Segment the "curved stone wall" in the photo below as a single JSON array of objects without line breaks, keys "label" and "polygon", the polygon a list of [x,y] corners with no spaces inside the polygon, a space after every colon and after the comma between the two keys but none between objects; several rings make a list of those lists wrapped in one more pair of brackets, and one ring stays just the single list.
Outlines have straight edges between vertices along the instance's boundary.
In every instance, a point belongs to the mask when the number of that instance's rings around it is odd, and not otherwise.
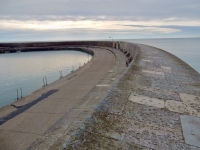
[{"label": "curved stone wall", "polygon": [[[29,149],[55,149],[60,148],[64,150],[79,149],[158,149],[171,149],[194,150],[200,149],[199,141],[200,127],[200,74],[180,59],[169,53],[151,46],[121,42],[88,42],[63,42],[27,44],[23,46],[54,46],[59,47],[58,43],[65,47],[81,47],[85,46],[87,51],[87,46],[98,51],[101,49],[112,51],[116,58],[115,64],[105,77],[84,97],[80,103],[67,113],[47,131],[30,146]],[[94,72],[102,71],[94,68]],[[91,62],[90,66],[94,65]]]},{"label": "curved stone wall", "polygon": [[61,149],[65,150],[74,149],[139,149],[154,149],[158,150],[163,149],[171,149],[194,150],[200,149],[200,141],[199,136],[200,132],[200,74],[198,73],[184,62],[178,58],[169,53],[156,48],[144,45],[120,42],[120,48],[125,54],[130,53],[130,57],[135,57],[129,66],[96,106],[94,112],[84,121],[64,144]]}]

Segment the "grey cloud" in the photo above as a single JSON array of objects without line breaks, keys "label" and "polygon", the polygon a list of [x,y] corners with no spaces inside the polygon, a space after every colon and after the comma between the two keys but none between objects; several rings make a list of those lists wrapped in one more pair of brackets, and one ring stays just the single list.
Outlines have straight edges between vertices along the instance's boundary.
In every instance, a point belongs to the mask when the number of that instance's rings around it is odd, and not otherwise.
[{"label": "grey cloud", "polygon": [[158,0],[123,0],[125,1],[119,0],[100,0],[102,1],[94,0],[41,0],[36,0],[32,1],[28,0],[22,0],[18,1],[14,0],[1,0],[0,10],[0,14],[1,18],[7,16],[11,18],[29,19],[33,18],[38,19],[42,19],[49,18],[45,16],[55,16],[50,19],[61,19],[65,18],[68,19],[72,19],[80,16],[84,16],[84,18],[78,18],[81,19],[103,19],[98,16],[106,16],[105,20],[106,19],[125,20],[125,19],[134,20],[139,20],[144,19],[142,20],[160,19],[173,17],[177,18],[181,18],[200,19],[200,4],[199,0],[175,0],[177,1],[171,0],[164,1]]},{"label": "grey cloud", "polygon": [[153,26],[145,26],[145,22],[145,21],[156,20],[161,20],[171,18],[175,18],[175,21],[186,20],[200,20],[200,0],[122,0],[53,0],[0,0],[0,20],[26,20],[51,21],[55,20],[64,21],[68,20],[77,21],[82,20],[105,21],[121,21],[126,20],[135,22],[140,21],[144,22],[144,25],[125,25],[128,26],[138,27],[146,29],[143,33],[132,30],[121,31],[117,30],[106,30],[106,31],[82,29],[78,31],[73,29],[61,31],[53,30],[48,31],[18,30],[6,30],[0,29],[0,41],[8,41],[23,40],[25,39],[30,41],[37,40],[69,40],[90,39],[105,38],[111,36],[117,38],[124,38],[161,37],[170,37],[199,36],[200,27],[172,26],[159,26],[159,28],[164,28],[177,29],[182,31],[168,34],[162,33],[155,33],[144,35],[146,30],[147,32],[149,29],[145,27],[155,27]]}]

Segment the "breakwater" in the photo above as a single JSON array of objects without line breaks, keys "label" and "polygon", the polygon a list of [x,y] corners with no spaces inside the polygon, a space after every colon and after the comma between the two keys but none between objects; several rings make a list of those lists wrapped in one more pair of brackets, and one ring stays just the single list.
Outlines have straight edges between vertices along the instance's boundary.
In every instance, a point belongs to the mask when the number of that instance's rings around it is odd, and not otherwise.
[{"label": "breakwater", "polygon": [[[13,131],[18,135],[25,129],[27,138],[23,147],[18,145],[17,149],[53,149],[116,149],[120,148],[125,149],[188,149],[195,150],[200,149],[199,140],[200,113],[199,109],[200,105],[199,98],[200,100],[200,74],[180,59],[169,53],[159,49],[145,45],[122,42],[116,42],[112,45],[111,41],[106,47],[97,45],[89,46],[89,49],[94,52],[94,56],[91,62],[80,70],[69,75],[66,79],[70,78],[69,82],[63,78],[61,82],[59,82],[58,87],[51,89],[57,89],[58,91],[28,110],[26,114],[19,116],[21,120],[25,118],[31,117],[32,113],[40,114],[39,125],[30,119],[27,121],[19,121],[16,127],[11,126],[16,120],[12,120],[1,126],[4,144],[3,146],[9,146],[13,147],[17,144],[10,143],[6,145],[5,138],[14,135]],[[51,122],[48,127],[45,123],[46,128],[42,127],[40,123],[42,118],[47,120],[51,118]],[[60,105],[52,109],[52,104],[57,104],[59,100]],[[33,133],[38,135],[36,136],[30,135]],[[79,95],[79,100],[75,97]],[[59,116],[49,116],[50,114]],[[29,127],[32,123],[34,127]],[[111,48],[112,46],[116,49]]]},{"label": "breakwater", "polygon": [[61,149],[78,149],[82,148],[91,149],[116,149],[120,148],[125,149],[176,149],[195,150],[200,149],[198,134],[200,130],[200,110],[198,109],[200,105],[200,74],[180,59],[169,53],[157,48],[139,44],[122,43],[121,47],[125,53],[132,48],[137,47],[138,51],[134,61],[129,66],[117,82],[113,85],[109,91],[96,106],[92,114],[83,122],[63,145]]},{"label": "breakwater", "polygon": [[[68,75],[63,77],[57,81],[42,88],[36,91],[30,95],[19,100],[15,102],[10,106],[6,106],[0,109],[0,115],[3,119],[7,118],[11,118],[0,126],[0,130],[1,134],[0,138],[2,142],[0,144],[1,149],[25,149],[41,135],[56,122],[65,114],[71,110],[74,106],[81,102],[83,98],[107,73],[112,66],[115,59],[112,52],[104,49],[94,48],[88,48],[93,51],[94,55],[91,61],[77,70]],[[56,91],[56,92],[43,98],[44,94],[51,91]],[[22,114],[20,110],[25,110]],[[28,109],[25,108],[25,106],[28,106]],[[87,47],[82,46],[83,49]],[[102,72],[98,72],[99,69]],[[11,135],[12,139],[9,138]],[[11,117],[14,115],[14,118]]]},{"label": "breakwater", "polygon": [[22,52],[35,51],[60,50],[65,50],[69,48],[67,47],[81,47],[86,46],[84,47],[91,46],[95,46],[112,47],[110,46],[116,47],[116,44],[111,43],[113,42],[109,42],[89,41],[82,41],[76,42],[70,41],[68,42],[36,42],[18,43],[0,43],[0,53],[10,52],[12,53],[20,51]]}]

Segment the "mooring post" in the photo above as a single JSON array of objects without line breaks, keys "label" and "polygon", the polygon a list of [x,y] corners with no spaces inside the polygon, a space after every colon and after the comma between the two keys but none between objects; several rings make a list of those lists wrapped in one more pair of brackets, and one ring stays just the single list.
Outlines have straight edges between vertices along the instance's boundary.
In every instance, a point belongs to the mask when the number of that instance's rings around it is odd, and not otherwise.
[{"label": "mooring post", "polygon": [[47,86],[48,82],[47,84],[47,79],[45,75],[46,85]]},{"label": "mooring post", "polygon": [[[88,53],[89,51],[89,44],[87,47]],[[88,63],[89,61],[89,52],[88,54]]]},{"label": "mooring post", "polygon": [[60,78],[62,78],[62,71],[63,70],[59,71],[60,75]]},{"label": "mooring post", "polygon": [[18,88],[17,91],[17,101],[19,99],[18,96]]},{"label": "mooring post", "polygon": [[22,88],[20,86],[21,92],[21,99],[22,97]]}]

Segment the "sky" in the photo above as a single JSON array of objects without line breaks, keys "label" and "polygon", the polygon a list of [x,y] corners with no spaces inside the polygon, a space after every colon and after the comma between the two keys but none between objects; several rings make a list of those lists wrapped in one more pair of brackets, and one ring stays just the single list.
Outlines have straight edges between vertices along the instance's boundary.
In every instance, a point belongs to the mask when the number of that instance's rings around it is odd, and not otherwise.
[{"label": "sky", "polygon": [[109,36],[115,39],[138,39],[161,38],[181,38],[200,37],[200,0],[122,0],[47,0],[0,0],[0,42],[36,41],[59,41],[82,40],[109,40]]}]

